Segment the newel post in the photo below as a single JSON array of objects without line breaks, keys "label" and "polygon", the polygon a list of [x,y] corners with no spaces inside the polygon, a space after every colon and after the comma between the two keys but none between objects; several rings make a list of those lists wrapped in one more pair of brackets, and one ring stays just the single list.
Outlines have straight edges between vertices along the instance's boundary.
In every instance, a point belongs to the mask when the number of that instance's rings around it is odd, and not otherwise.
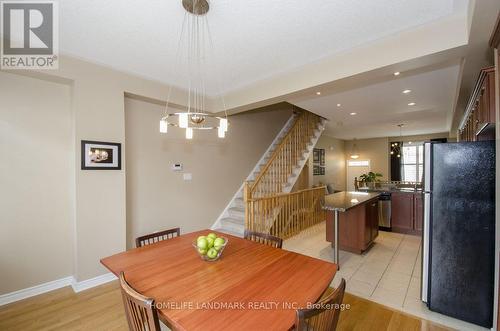
[{"label": "newel post", "polygon": [[251,201],[251,190],[249,181],[245,181],[244,184],[244,188],[243,197],[245,204],[245,229],[250,229],[250,221],[249,219],[250,211],[251,205],[250,207]]}]

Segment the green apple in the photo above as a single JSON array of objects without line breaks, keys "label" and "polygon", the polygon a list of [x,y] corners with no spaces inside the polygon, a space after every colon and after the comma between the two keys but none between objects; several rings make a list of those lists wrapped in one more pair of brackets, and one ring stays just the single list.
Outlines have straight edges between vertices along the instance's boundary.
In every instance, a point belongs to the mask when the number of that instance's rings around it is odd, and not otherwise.
[{"label": "green apple", "polygon": [[207,237],[203,236],[199,236],[197,239],[198,242],[200,239],[204,239]]},{"label": "green apple", "polygon": [[216,249],[214,248],[210,248],[207,252],[207,257],[211,259],[212,259],[216,258],[218,253]]},{"label": "green apple", "polygon": [[210,248],[209,245],[207,238],[199,238],[197,241],[197,245],[198,249],[204,250],[208,250],[206,249]]},{"label": "green apple", "polygon": [[225,242],[226,241],[222,238],[219,237],[214,240],[214,247],[217,251],[221,249]]},{"label": "green apple", "polygon": [[198,252],[202,255],[206,255],[207,253],[207,249],[198,249]]},{"label": "green apple", "polygon": [[206,240],[208,244],[208,248],[212,248],[214,245],[214,238],[210,237],[208,237],[207,235]]},{"label": "green apple", "polygon": [[210,233],[206,236],[209,237],[210,237],[215,240],[217,237],[218,236],[214,233]]}]

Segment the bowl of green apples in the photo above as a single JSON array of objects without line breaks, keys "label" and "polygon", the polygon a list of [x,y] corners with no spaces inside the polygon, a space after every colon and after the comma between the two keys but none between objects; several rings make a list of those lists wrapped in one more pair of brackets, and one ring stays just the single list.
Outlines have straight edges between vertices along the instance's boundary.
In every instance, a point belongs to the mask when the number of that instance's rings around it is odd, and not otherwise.
[{"label": "bowl of green apples", "polygon": [[222,253],[228,242],[228,239],[224,237],[219,237],[214,233],[210,233],[205,236],[199,236],[192,244],[200,256],[203,260],[212,262],[218,260],[222,254]]}]

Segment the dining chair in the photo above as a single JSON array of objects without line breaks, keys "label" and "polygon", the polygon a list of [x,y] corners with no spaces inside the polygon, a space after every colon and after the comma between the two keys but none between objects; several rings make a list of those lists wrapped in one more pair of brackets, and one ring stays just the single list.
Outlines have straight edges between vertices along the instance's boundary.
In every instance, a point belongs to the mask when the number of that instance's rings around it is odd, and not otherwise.
[{"label": "dining chair", "polygon": [[278,237],[268,234],[252,231],[245,230],[244,234],[244,238],[250,240],[270,246],[277,248],[282,248],[282,239]]},{"label": "dining chair", "polygon": [[157,242],[169,239],[180,236],[180,228],[174,228],[166,230],[157,232],[141,236],[136,238],[136,247],[142,247],[148,245],[153,244]]},{"label": "dining chair", "polygon": [[344,279],[342,279],[339,286],[332,293],[321,299],[314,305],[317,306],[310,309],[300,309],[296,311],[295,331],[331,331],[335,330],[339,319],[340,311],[341,313],[340,307],[344,296],[346,283]]},{"label": "dining chair", "polygon": [[130,331],[161,331],[158,315],[154,299],[144,296],[133,289],[126,280],[122,270],[119,277],[123,302]]}]

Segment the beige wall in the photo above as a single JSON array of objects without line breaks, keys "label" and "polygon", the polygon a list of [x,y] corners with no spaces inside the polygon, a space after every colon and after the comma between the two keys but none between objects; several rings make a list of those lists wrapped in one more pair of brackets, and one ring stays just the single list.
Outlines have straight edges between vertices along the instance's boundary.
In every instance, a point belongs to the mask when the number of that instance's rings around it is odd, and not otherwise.
[{"label": "beige wall", "polygon": [[[445,132],[446,133],[429,134],[408,136],[365,139],[355,141],[359,155],[360,155],[359,160],[370,160],[371,171],[381,173],[383,176],[382,180],[390,180],[390,171],[389,144],[390,142],[401,141],[405,142],[412,141],[416,142],[423,141],[429,141],[430,139],[447,138],[451,141],[449,137],[449,133]],[[352,150],[353,140],[345,142],[345,154],[346,160],[350,160],[350,155]],[[350,180],[348,177],[346,180]]]},{"label": "beige wall", "polygon": [[[67,197],[73,197],[74,203],[64,204],[69,206],[73,222],[73,247],[66,248],[63,244],[59,249],[66,254],[72,254],[72,270],[68,273],[62,272],[50,263],[35,272],[26,271],[26,276],[18,273],[16,282],[9,286],[8,290],[24,288],[54,279],[51,275],[75,276],[76,281],[83,281],[109,272],[100,263],[101,258],[126,250],[126,214],[125,165],[121,171],[85,171],[80,169],[80,140],[92,140],[125,143],[124,93],[128,93],[158,100],[164,100],[168,90],[168,86],[107,68],[65,56],[60,56],[59,70],[32,71],[13,71],[6,75],[2,85],[9,86],[8,95],[17,95],[24,102],[33,99],[32,109],[52,109],[52,102],[57,103],[69,98],[64,106],[66,113],[73,115],[70,119],[71,134],[69,140],[71,149],[70,168],[71,176]],[[59,232],[43,231],[43,242],[30,248],[42,252],[57,241]],[[25,205],[17,206],[12,215],[16,223],[22,222],[25,212],[21,207],[35,212],[40,205],[25,199]],[[34,98],[51,85],[57,92],[47,93],[47,103],[37,103],[41,100]],[[173,88],[171,102],[179,105],[183,99],[183,92]],[[33,255],[16,254],[18,259],[32,262]],[[17,79],[26,79],[39,82],[36,84],[16,84]],[[1,233],[10,236],[17,234],[17,228],[13,227]],[[37,125],[48,125],[46,118],[42,117]],[[64,174],[57,180],[67,181]],[[0,105],[6,104],[3,96]],[[125,160],[125,147],[123,150],[123,160]],[[2,269],[4,261],[1,253]],[[27,169],[36,169],[33,165]],[[59,260],[56,255],[53,260]],[[41,114],[37,113],[34,119]],[[61,215],[67,212],[62,210]]]},{"label": "beige wall", "polygon": [[73,273],[73,263],[74,185],[73,172],[74,146],[72,136],[71,90],[69,86],[11,74],[0,72],[0,241],[0,294],[6,293],[68,276]]},{"label": "beige wall", "polygon": [[[381,173],[385,181],[389,179],[389,138],[374,138],[372,139],[366,139],[356,140],[355,143],[357,147],[357,151],[360,155],[359,160],[370,160],[371,171]],[[346,160],[350,159],[352,148],[354,141],[345,141],[345,150]]]},{"label": "beige wall", "polygon": [[[230,117],[230,129],[225,139],[218,139],[216,131],[200,132],[195,131],[193,140],[189,141],[184,138],[184,131],[177,128],[169,128],[168,134],[159,134],[158,123],[164,108],[152,103],[126,98],[125,103],[126,144],[127,222],[127,239],[128,247],[134,247],[134,238],[140,235],[160,230],[180,226],[183,233],[208,228],[214,223],[253,168],[292,114],[291,106],[268,107],[274,110],[244,113]],[[183,172],[173,172],[170,166],[175,163],[183,163]],[[192,181],[183,181],[183,173],[192,173]]]},{"label": "beige wall", "polygon": [[325,149],[325,159],[326,167],[324,176],[312,176],[313,168],[312,157],[309,161],[310,181],[314,186],[320,183],[327,184],[333,184],[335,190],[345,190],[346,180],[346,169],[344,140],[337,139],[323,134],[319,139],[315,147],[318,148]]}]

